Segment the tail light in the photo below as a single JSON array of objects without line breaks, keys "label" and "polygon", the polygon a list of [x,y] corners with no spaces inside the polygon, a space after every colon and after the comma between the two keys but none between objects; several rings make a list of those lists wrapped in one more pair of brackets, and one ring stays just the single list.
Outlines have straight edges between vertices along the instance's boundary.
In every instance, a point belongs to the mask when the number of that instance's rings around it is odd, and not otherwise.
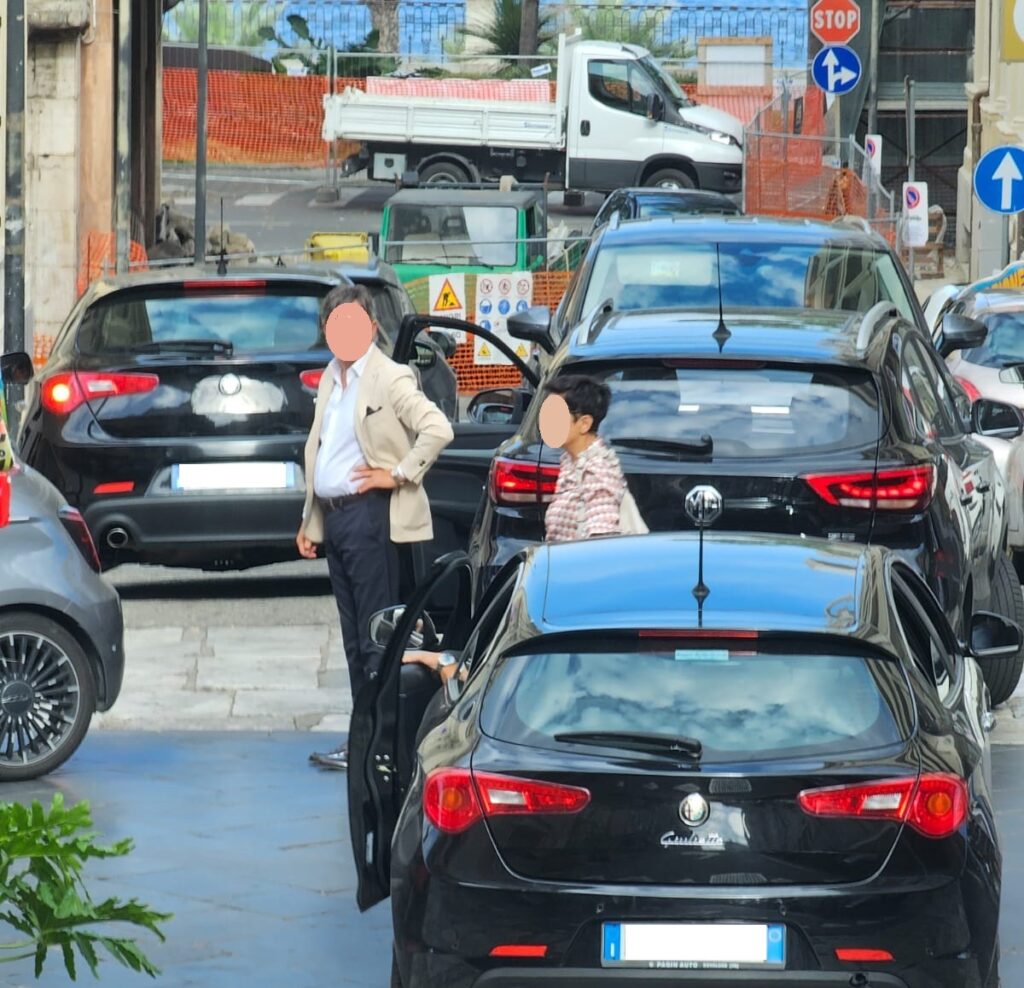
[{"label": "tail light", "polygon": [[133,493],[135,485],[133,481],[115,481],[97,484],[92,492],[96,495],[109,495]]},{"label": "tail light", "polygon": [[558,784],[486,773],[474,773],[467,769],[442,769],[431,773],[426,782],[423,799],[424,811],[430,822],[442,832],[452,834],[464,831],[482,818],[509,815],[561,814],[580,812],[589,802],[591,794],[586,789]]},{"label": "tail light", "polygon": [[493,947],[490,953],[490,957],[509,958],[542,958],[546,957],[548,949],[547,945],[531,944],[504,944]]},{"label": "tail light", "polygon": [[70,507],[63,507],[58,514],[64,527],[82,554],[86,561],[95,572],[100,572],[101,566],[94,542],[85,520],[78,510]]},{"label": "tail light", "polygon": [[935,479],[934,467],[925,465],[843,474],[808,474],[804,478],[813,491],[828,504],[851,508],[876,508],[880,510],[920,511],[927,507],[934,493]]},{"label": "tail light", "polygon": [[835,955],[839,961],[854,963],[867,963],[890,962],[894,960],[893,954],[887,950],[875,948],[835,948]]},{"label": "tail light", "polygon": [[7,472],[0,472],[0,528],[6,527],[9,523],[10,519],[11,487],[10,478]]},{"label": "tail light", "polygon": [[904,822],[926,837],[941,838],[950,836],[961,826],[966,817],[968,801],[966,782],[959,777],[942,773],[928,773],[917,778],[893,779],[853,785],[806,790],[798,794],[798,802],[805,813],[820,817],[878,819]]},{"label": "tail light", "polygon": [[152,391],[159,385],[159,378],[156,374],[139,373],[72,372],[61,372],[44,379],[41,389],[41,401],[44,408],[54,415],[68,415],[86,401],[125,396]]},{"label": "tail light", "polygon": [[261,279],[241,279],[229,280],[225,278],[209,280],[189,280],[183,282],[183,291],[188,292],[198,292],[211,291],[226,294],[242,290],[249,291],[266,289],[266,281]]},{"label": "tail light", "polygon": [[496,505],[511,505],[545,503],[552,500],[560,471],[558,466],[543,465],[498,457],[492,463],[489,479],[490,497]]},{"label": "tail light", "polygon": [[972,403],[981,398],[981,393],[974,384],[965,378],[957,376],[956,379],[957,383],[961,386]]},{"label": "tail light", "polygon": [[303,370],[299,376],[303,387],[312,392],[317,392],[324,372],[323,368]]}]

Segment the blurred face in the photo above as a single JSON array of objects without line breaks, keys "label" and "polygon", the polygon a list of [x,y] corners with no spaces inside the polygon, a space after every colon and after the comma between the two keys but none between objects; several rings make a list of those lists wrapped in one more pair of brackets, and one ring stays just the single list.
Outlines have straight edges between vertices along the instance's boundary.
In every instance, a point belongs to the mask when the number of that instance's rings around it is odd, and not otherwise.
[{"label": "blurred face", "polygon": [[364,308],[357,302],[348,302],[337,306],[331,313],[326,321],[325,335],[330,350],[339,361],[348,364],[356,362],[366,354],[372,344],[374,333],[373,321]]}]

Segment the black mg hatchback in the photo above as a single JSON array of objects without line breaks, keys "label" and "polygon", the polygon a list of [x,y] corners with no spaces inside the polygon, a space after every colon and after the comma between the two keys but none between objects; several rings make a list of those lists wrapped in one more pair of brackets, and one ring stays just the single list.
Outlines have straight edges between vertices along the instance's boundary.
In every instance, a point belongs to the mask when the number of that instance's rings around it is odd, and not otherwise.
[{"label": "black mg hatchback", "polygon": [[[691,534],[606,539],[539,547],[510,562],[471,614],[470,563],[462,553],[444,557],[404,611],[378,615],[370,627],[386,648],[380,673],[356,699],[350,737],[349,809],[362,909],[391,895],[395,945],[392,985],[409,988],[527,988],[531,986],[796,985],[812,988],[977,988],[997,985],[1001,858],[993,817],[987,733],[992,721],[977,660],[1020,647],[1020,628],[995,614],[975,613],[968,646],[957,641],[938,604],[915,570],[890,551],[801,539],[717,534],[705,536],[701,573],[699,538]],[[423,666],[400,663],[409,636],[444,582],[457,581],[461,600],[443,640],[457,670],[442,689]]]}]

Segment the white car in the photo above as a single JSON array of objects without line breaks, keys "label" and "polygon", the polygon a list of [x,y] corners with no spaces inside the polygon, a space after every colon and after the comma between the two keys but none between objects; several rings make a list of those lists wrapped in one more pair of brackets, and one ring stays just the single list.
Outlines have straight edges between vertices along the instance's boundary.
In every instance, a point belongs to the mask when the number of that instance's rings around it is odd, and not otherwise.
[{"label": "white car", "polygon": [[934,339],[937,333],[939,325],[939,317],[947,302],[965,288],[967,284],[948,284],[939,288],[929,296],[922,306],[927,325]]}]

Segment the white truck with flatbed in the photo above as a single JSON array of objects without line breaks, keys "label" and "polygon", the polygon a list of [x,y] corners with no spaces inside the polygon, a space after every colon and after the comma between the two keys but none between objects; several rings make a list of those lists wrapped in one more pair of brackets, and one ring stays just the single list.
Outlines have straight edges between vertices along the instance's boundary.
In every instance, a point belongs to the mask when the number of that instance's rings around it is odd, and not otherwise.
[{"label": "white truck with flatbed", "polygon": [[509,174],[521,182],[547,182],[568,190],[609,192],[620,187],[641,185],[674,188],[698,188],[730,194],[742,192],[742,126],[739,120],[717,109],[693,103],[674,80],[644,48],[626,43],[586,41],[578,35],[559,36],[555,101],[537,102],[484,99],[458,99],[372,93],[353,88],[324,97],[323,139],[356,142],[361,148],[344,165],[349,173],[365,168],[370,179],[393,181],[416,171],[420,184],[449,183],[462,184],[489,183]]}]

